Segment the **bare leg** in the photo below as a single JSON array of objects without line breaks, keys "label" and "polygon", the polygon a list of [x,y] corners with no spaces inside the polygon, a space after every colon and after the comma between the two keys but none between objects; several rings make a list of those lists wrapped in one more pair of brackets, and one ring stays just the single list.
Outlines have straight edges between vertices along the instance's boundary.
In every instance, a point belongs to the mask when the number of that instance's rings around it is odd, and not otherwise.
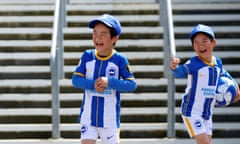
[{"label": "bare leg", "polygon": [[211,144],[211,136],[206,134],[207,133],[205,133],[197,135],[194,137],[197,143],[198,144]]},{"label": "bare leg", "polygon": [[82,140],[81,139],[81,144],[96,144],[96,140],[86,139]]}]

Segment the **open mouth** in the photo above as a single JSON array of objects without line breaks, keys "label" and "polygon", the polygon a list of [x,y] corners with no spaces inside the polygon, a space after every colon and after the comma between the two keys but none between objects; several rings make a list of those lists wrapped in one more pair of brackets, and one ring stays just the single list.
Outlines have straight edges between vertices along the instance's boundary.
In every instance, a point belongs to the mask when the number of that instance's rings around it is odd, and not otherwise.
[{"label": "open mouth", "polygon": [[204,53],[208,50],[206,49],[202,50],[201,49],[200,53]]},{"label": "open mouth", "polygon": [[101,47],[105,44],[102,43],[96,43],[96,46]]}]

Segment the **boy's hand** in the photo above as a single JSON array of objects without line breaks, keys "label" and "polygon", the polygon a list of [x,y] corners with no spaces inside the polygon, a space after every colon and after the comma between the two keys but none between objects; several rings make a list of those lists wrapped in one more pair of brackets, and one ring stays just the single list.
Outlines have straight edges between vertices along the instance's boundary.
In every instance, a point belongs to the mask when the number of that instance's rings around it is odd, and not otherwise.
[{"label": "boy's hand", "polygon": [[179,58],[171,57],[170,62],[170,67],[173,71],[174,70],[178,67],[179,62],[180,64],[180,59]]},{"label": "boy's hand", "polygon": [[238,102],[240,99],[240,90],[238,84],[237,87],[237,94],[234,100],[233,99],[233,103]]},{"label": "boy's hand", "polygon": [[96,91],[99,92],[103,92],[104,90],[108,85],[108,81],[107,77],[100,77],[95,81],[95,85],[94,86]]}]

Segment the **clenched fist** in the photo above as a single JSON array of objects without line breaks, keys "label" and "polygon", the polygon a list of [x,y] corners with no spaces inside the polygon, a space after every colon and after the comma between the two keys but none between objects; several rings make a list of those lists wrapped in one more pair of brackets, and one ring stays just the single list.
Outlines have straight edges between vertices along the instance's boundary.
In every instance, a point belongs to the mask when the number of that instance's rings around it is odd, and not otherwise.
[{"label": "clenched fist", "polygon": [[171,57],[170,66],[171,69],[174,70],[177,68],[179,63],[180,63],[180,59],[179,58]]},{"label": "clenched fist", "polygon": [[107,77],[99,77],[95,82],[95,83],[94,87],[97,92],[103,92],[104,90],[108,85],[108,81]]}]

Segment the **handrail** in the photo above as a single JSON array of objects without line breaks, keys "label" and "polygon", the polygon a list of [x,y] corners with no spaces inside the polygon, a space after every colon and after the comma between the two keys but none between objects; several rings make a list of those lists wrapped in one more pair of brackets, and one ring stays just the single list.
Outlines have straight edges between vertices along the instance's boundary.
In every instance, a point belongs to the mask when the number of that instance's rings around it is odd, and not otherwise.
[{"label": "handrail", "polygon": [[175,56],[176,52],[175,51],[175,41],[173,27],[172,8],[171,4],[172,0],[161,0],[159,1],[160,7],[160,24],[163,26],[164,30],[164,58],[165,56],[164,63],[164,67],[165,71],[164,72],[164,76],[168,78],[168,89],[167,87],[168,93],[168,114],[167,118],[168,124],[168,130],[167,134],[168,138],[174,138],[175,136],[175,125],[174,127],[175,121],[175,100],[174,96],[175,92],[175,85],[174,78],[169,66],[170,64],[170,58],[171,56]]},{"label": "handrail", "polygon": [[64,54],[63,41],[63,29],[65,22],[65,12],[66,0],[56,0],[55,5],[54,16],[54,20],[52,38],[52,42],[50,59],[50,63],[51,77],[52,85],[51,89],[52,95],[52,137],[53,139],[57,139],[61,137],[60,134],[60,116],[59,111],[60,107],[59,96],[59,79],[64,78],[64,71],[63,69],[64,65],[63,52]]}]

